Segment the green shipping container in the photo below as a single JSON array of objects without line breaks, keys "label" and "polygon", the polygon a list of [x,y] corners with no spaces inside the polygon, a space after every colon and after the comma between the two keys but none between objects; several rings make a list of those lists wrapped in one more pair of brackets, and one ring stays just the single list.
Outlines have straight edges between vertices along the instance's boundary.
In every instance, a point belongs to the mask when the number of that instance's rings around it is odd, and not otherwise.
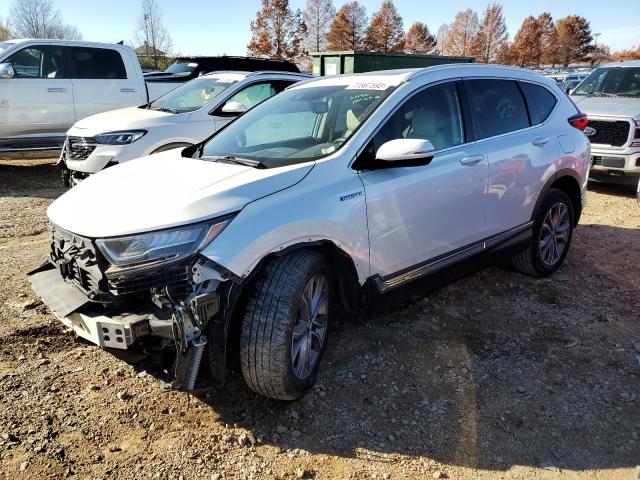
[{"label": "green shipping container", "polygon": [[341,51],[339,52],[319,52],[311,53],[313,60],[313,74],[321,76],[328,75],[359,73],[382,70],[410,68],[420,68],[449,63],[471,63],[475,61],[473,57],[460,57],[433,55],[418,55],[393,53],[389,54],[369,52]]}]

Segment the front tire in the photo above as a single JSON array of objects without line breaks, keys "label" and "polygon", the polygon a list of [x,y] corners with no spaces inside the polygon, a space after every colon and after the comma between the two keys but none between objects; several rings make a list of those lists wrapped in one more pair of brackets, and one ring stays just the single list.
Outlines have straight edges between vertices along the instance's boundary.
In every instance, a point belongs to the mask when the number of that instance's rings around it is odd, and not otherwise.
[{"label": "front tire", "polygon": [[511,259],[513,267],[529,276],[542,277],[549,276],[561,266],[568,252],[572,238],[574,223],[574,213],[572,201],[565,192],[557,189],[550,189],[541,204],[535,217],[532,232],[532,238],[526,248],[514,254]]},{"label": "front tire", "polygon": [[315,252],[303,250],[285,256],[271,258],[258,274],[256,281],[249,295],[241,329],[240,344],[241,370],[247,385],[258,394],[280,400],[291,400],[301,397],[314,382],[320,365],[326,342],[329,319],[331,292],[330,273],[323,256]]}]

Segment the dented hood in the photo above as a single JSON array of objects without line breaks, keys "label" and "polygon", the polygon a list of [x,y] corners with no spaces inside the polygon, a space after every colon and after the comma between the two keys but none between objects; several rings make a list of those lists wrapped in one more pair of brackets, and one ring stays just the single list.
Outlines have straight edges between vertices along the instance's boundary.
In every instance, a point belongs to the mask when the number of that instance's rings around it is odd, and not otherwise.
[{"label": "dented hood", "polygon": [[90,238],[101,238],[133,234],[193,223],[238,211],[248,203],[296,184],[313,168],[314,162],[270,169],[260,169],[239,165],[206,161],[180,157],[180,148],[110,167],[88,178],[53,202],[47,212],[52,223],[68,231]]}]

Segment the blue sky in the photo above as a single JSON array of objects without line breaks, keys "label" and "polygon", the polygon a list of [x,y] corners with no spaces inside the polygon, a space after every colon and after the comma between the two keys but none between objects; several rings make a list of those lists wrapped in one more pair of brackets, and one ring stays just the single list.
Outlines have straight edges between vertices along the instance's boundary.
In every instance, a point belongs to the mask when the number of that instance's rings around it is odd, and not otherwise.
[{"label": "blue sky", "polygon": [[[157,0],[161,7],[165,23],[174,41],[174,51],[184,54],[241,55],[246,53],[246,46],[250,38],[249,23],[254,17],[261,4],[259,0],[238,0],[232,1],[210,0]],[[586,17],[591,23],[593,33],[601,33],[598,41],[609,45],[613,51],[640,44],[640,2],[636,0],[502,0],[503,8],[511,39],[525,17],[531,14],[536,15],[546,10],[555,18],[577,13]],[[140,2],[132,0],[54,0],[67,22],[74,24],[80,29],[85,40],[111,42],[132,41]],[[478,11],[480,16],[488,0],[394,0],[397,8],[404,21],[405,28],[415,21],[423,21],[434,33],[442,23],[450,23],[457,11],[470,7]],[[382,0],[360,0],[370,13],[378,9]],[[12,0],[0,0],[0,16],[7,17]],[[305,0],[289,0],[293,8],[304,8]],[[345,0],[333,0],[337,8],[343,4]]]}]

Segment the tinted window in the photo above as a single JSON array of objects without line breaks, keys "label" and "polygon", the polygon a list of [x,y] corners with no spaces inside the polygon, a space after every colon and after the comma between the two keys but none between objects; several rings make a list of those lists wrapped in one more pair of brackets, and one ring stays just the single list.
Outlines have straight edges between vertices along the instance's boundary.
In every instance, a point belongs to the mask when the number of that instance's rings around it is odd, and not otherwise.
[{"label": "tinted window", "polygon": [[74,66],[74,73],[73,78],[84,79],[127,79],[124,63],[118,51],[108,49],[77,47],[70,48],[72,62]]},{"label": "tinted window", "polygon": [[498,135],[525,128],[529,126],[529,122],[524,100],[515,81],[506,80],[486,80],[472,80],[468,81],[471,96],[470,101],[478,132],[478,138],[480,139]]},{"label": "tinted window", "polygon": [[520,82],[521,88],[526,100],[532,125],[535,125],[544,122],[550,114],[556,103],[556,97],[548,90],[542,86],[526,82]]},{"label": "tinted window", "polygon": [[16,53],[6,60],[7,63],[11,63],[15,72],[15,77],[22,78],[47,78],[52,79],[61,78],[65,78],[64,71],[64,62],[63,47],[53,46],[40,46],[26,48]]},{"label": "tinted window", "polygon": [[393,114],[374,138],[374,147],[376,151],[385,142],[396,139],[405,138],[425,139],[431,141],[437,151],[463,143],[463,132],[462,121],[456,87],[453,82],[428,88],[410,98],[402,107]]}]

